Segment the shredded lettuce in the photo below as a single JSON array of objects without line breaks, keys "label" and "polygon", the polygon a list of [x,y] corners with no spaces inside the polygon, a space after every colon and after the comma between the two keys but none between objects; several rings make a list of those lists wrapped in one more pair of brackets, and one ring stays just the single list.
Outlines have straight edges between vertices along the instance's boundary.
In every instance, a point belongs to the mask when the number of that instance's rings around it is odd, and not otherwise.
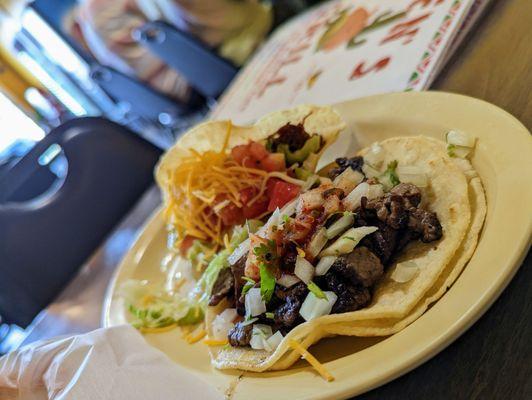
[{"label": "shredded lettuce", "polygon": [[206,256],[206,254],[212,254],[212,248],[207,244],[199,240],[195,240],[187,253],[187,257],[191,262],[193,267],[198,270],[203,266],[208,264],[211,260],[213,256]]},{"label": "shredded lettuce", "polygon": [[170,294],[159,290],[150,285],[146,281],[132,280],[128,280],[121,285],[120,289],[120,293],[128,305],[127,308],[131,315],[131,324],[137,328],[160,328],[174,324],[187,324],[186,316],[190,309],[190,307],[186,299],[181,298],[176,294]]},{"label": "shredded lettuce", "polygon": [[[206,308],[215,282],[220,271],[229,266],[228,258],[232,250],[228,248],[221,251],[209,261],[207,267],[191,292],[186,297],[179,293],[171,293],[146,281],[130,280],[123,283],[120,289],[120,294],[124,301],[131,316],[130,321],[135,328],[160,328],[175,324],[180,325],[194,325],[200,323],[204,318]],[[188,253],[188,257],[191,262],[205,262],[205,251],[210,248],[200,241],[196,239]],[[237,246],[248,237],[248,229],[243,226],[234,230],[230,242],[230,247],[233,248]]]}]

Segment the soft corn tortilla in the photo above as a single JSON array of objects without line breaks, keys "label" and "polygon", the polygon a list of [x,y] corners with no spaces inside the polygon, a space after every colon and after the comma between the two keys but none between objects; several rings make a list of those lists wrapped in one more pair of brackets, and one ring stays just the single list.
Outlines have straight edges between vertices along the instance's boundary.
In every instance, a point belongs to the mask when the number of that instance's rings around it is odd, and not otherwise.
[{"label": "soft corn tortilla", "polygon": [[[413,260],[419,268],[417,275],[407,283],[397,283],[390,279],[396,265],[391,266],[375,290],[372,303],[364,309],[347,313],[324,316],[298,326],[291,331],[273,353],[245,348],[212,348],[211,353],[214,366],[221,369],[232,368],[254,371],[261,371],[287,368],[300,358],[298,354],[289,348],[288,341],[295,338],[305,349],[325,336],[336,334],[355,335],[362,333],[372,336],[391,333],[402,328],[423,313],[428,305],[445,293],[447,282],[454,280],[458,274],[451,271],[441,284],[439,280],[447,266],[453,263],[465,265],[476,245],[476,239],[484,218],[483,194],[480,182],[470,185],[462,167],[448,156],[437,142],[424,137],[400,137],[388,139],[380,143],[386,155],[384,164],[396,159],[400,165],[415,165],[424,169],[431,185],[423,190],[423,199],[426,207],[437,213],[443,229],[443,238],[438,242],[426,244],[419,242],[410,242],[397,261]],[[213,319],[225,306],[221,305],[207,312],[207,324],[209,328]],[[470,201],[470,195],[475,213],[472,220]],[[455,256],[463,252],[463,259]],[[368,148],[360,152],[364,156]],[[421,301],[426,298],[427,306]]]},{"label": "soft corn tortilla", "polygon": [[465,168],[464,172],[469,182],[469,197],[472,215],[470,226],[465,238],[455,255],[445,268],[435,284],[406,317],[402,318],[394,318],[359,321],[355,324],[345,323],[331,325],[326,328],[327,332],[331,334],[358,336],[386,336],[400,331],[418,318],[436,301],[446,292],[458,277],[473,254],[478,242],[479,235],[483,225],[486,213],[486,203],[484,191],[480,179],[475,171],[467,160],[456,160]]},{"label": "soft corn tortilla", "polygon": [[[337,112],[330,107],[323,107],[311,105],[302,105],[292,109],[270,113],[251,126],[242,126],[232,125],[228,144],[228,148],[254,141],[261,141],[273,134],[280,128],[288,123],[295,124],[302,123],[307,133],[320,135],[324,141],[322,152],[334,141],[340,131],[345,128],[345,124]],[[218,151],[223,147],[225,137],[230,121],[209,121],[196,126],[181,136],[174,146],[167,151],[161,158],[156,168],[155,173],[156,180],[163,193],[163,199],[166,203],[168,193],[172,190],[171,173],[181,163],[183,158],[190,155],[189,149],[193,149],[201,153],[211,150]]]}]

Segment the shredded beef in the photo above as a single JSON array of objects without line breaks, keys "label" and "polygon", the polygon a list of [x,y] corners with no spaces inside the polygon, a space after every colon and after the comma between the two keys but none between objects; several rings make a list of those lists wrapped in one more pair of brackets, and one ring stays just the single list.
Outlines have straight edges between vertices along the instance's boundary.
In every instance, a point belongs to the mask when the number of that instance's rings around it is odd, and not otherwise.
[{"label": "shredded beef", "polygon": [[250,324],[243,326],[242,322],[239,322],[229,331],[228,336],[229,343],[234,347],[244,346],[248,346],[250,342],[252,334],[252,324]]},{"label": "shredded beef", "polygon": [[414,207],[418,207],[421,201],[421,192],[418,187],[412,184],[406,183],[401,183],[396,186],[390,190],[391,194],[400,196],[403,200],[404,207],[407,209]]},{"label": "shredded beef", "polygon": [[378,257],[366,247],[362,246],[356,248],[349,254],[338,257],[332,266],[331,270],[354,285],[360,285],[364,287],[371,287],[382,277],[384,269],[379,257]]},{"label": "shredded beef", "polygon": [[245,309],[244,300],[241,295],[242,289],[246,282],[243,278],[245,269],[246,259],[245,257],[241,257],[235,264],[231,266],[231,272],[233,273],[234,281],[234,293],[235,307],[239,315],[245,315]]},{"label": "shredded beef", "polygon": [[420,209],[411,209],[408,224],[409,229],[420,234],[421,236],[420,240],[426,243],[440,239],[442,236],[442,227],[437,217],[436,213]]},{"label": "shredded beef", "polygon": [[332,181],[349,167],[356,171],[362,172],[362,167],[364,163],[363,157],[359,156],[351,158],[339,158],[335,160],[335,161],[338,166],[330,170],[328,174],[329,177]]},{"label": "shredded beef", "polygon": [[364,287],[352,284],[339,277],[335,272],[330,270],[325,275],[325,280],[327,288],[335,293],[338,297],[332,309],[332,313],[343,313],[357,310],[366,306],[371,301],[371,295],[368,289]]},{"label": "shredded beef", "polygon": [[273,135],[270,138],[271,147],[273,151],[276,151],[279,144],[286,144],[289,146],[289,150],[293,152],[298,150],[302,148],[307,140],[311,137],[304,129],[302,124],[295,125],[288,123],[282,127]]},{"label": "shredded beef", "polygon": [[369,235],[362,240],[362,244],[370,248],[380,259],[385,267],[391,260],[396,246],[398,231],[387,225],[377,220],[374,225],[378,227],[377,231]]},{"label": "shredded beef", "polygon": [[232,295],[231,291],[232,292],[234,288],[234,282],[235,282],[233,274],[230,268],[225,268],[220,271],[216,280],[213,286],[212,293],[209,302],[209,306],[215,306],[219,304],[223,298],[224,298],[228,295]]},{"label": "shredded beef", "polygon": [[289,288],[286,288],[278,286],[275,291],[275,297],[285,302],[274,310],[274,321],[277,326],[286,330],[286,328],[291,329],[300,320],[299,311],[304,300],[308,292],[307,286],[303,283],[298,283]]}]

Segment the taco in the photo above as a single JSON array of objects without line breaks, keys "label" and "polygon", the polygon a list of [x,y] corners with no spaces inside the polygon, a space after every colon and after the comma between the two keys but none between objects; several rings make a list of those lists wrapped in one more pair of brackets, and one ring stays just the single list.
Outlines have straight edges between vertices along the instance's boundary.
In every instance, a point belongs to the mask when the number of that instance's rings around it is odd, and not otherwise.
[{"label": "taco", "polygon": [[142,331],[155,332],[178,325],[192,325],[202,321],[212,288],[220,272],[225,273],[231,251],[264,223],[273,212],[292,200],[314,182],[316,164],[321,155],[345,126],[338,114],[329,107],[305,106],[273,113],[266,116],[252,126],[237,126],[228,121],[213,121],[203,123],[184,134],[174,146],[165,153],[158,164],[155,174],[163,195],[165,217],[168,229],[168,246],[183,257],[169,267],[168,281],[163,288],[140,281],[127,281],[121,291],[130,312],[130,322]]},{"label": "taco", "polygon": [[[443,142],[421,137],[399,137],[386,140],[363,150],[354,158],[337,160],[337,166],[328,172],[332,184],[325,183],[300,195],[294,214],[283,217],[285,223],[268,236],[270,243],[255,239],[259,246],[251,247],[244,264],[245,276],[253,278],[249,258],[266,264],[259,254],[271,252],[266,258],[280,260],[274,268],[275,284],[272,296],[257,307],[258,301],[248,301],[236,290],[232,298],[207,311],[208,335],[216,336],[223,316],[229,314],[232,307],[245,318],[228,331],[230,346],[211,349],[213,364],[218,368],[235,368],[254,371],[289,368],[301,355],[301,349],[305,349],[323,337],[332,335],[383,336],[397,332],[419,317],[431,304],[444,294],[472,255],[485,215],[485,200],[480,180],[467,160],[449,158]],[[294,227],[300,222],[308,222],[311,217],[315,218],[307,236],[294,238]],[[244,259],[231,266],[236,289],[238,276]],[[263,277],[262,273],[256,285],[246,293],[256,297]],[[295,253],[290,249],[295,241]],[[326,239],[319,239],[324,231]]]},{"label": "taco", "polygon": [[[425,312],[430,305],[441,297],[458,276],[474,251],[486,212],[484,193],[479,177],[466,159],[453,156],[469,153],[470,141],[462,139],[451,145],[424,137],[396,137],[372,145],[351,158],[340,158],[320,172],[315,170],[319,158],[345,126],[338,114],[328,107],[303,106],[272,114],[247,127],[234,126],[229,121],[207,122],[187,132],[161,160],[155,176],[162,189],[171,245],[180,252],[190,271],[174,274],[187,283],[169,297],[149,297],[152,305],[144,308],[130,303],[135,325],[144,330],[179,325],[196,324],[204,319],[206,330],[193,337],[208,336],[213,365],[217,368],[262,371],[288,368],[304,353],[308,361],[313,359],[305,350],[323,337],[335,335],[386,336],[401,330]],[[318,369],[326,378],[331,377],[317,364]]]}]

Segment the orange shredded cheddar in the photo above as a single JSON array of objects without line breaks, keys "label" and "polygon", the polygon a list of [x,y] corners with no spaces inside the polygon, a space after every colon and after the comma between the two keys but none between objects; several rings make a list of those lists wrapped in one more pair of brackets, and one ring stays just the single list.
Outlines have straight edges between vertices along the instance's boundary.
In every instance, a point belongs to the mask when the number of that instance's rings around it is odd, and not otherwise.
[{"label": "orange shredded cheddar", "polygon": [[204,338],[207,334],[207,333],[204,329],[200,329],[197,333],[195,332],[193,332],[189,334],[185,337],[185,339],[189,344],[193,344],[199,341]]},{"label": "orange shredded cheddar", "polygon": [[292,349],[300,354],[302,358],[306,360],[323,378],[330,382],[335,379],[319,361],[296,341],[292,339],[289,341],[289,345]]},{"label": "orange shredded cheddar", "polygon": [[142,333],[159,333],[166,332],[172,330],[178,326],[176,324],[172,324],[170,325],[158,328],[140,327],[139,330]]},{"label": "orange shredded cheddar", "polygon": [[227,344],[228,344],[228,340],[222,340],[210,339],[206,339],[202,342],[208,346],[223,346]]},{"label": "orange shredded cheddar", "polygon": [[166,207],[164,214],[169,224],[175,231],[178,244],[187,235],[193,236],[201,240],[209,241],[215,245],[215,250],[224,245],[224,236],[229,227],[224,226],[220,214],[223,209],[232,203],[240,208],[244,206],[241,201],[241,191],[250,187],[255,190],[254,197],[250,199],[249,206],[265,194],[267,180],[274,177],[302,185],[303,182],[290,177],[282,172],[268,172],[258,169],[244,167],[240,165],[230,156],[228,147],[232,128],[232,124],[229,120],[223,145],[220,151],[211,150],[201,153],[194,149],[189,149],[189,155],[184,157],[176,168],[168,173],[169,189],[166,198]]}]

